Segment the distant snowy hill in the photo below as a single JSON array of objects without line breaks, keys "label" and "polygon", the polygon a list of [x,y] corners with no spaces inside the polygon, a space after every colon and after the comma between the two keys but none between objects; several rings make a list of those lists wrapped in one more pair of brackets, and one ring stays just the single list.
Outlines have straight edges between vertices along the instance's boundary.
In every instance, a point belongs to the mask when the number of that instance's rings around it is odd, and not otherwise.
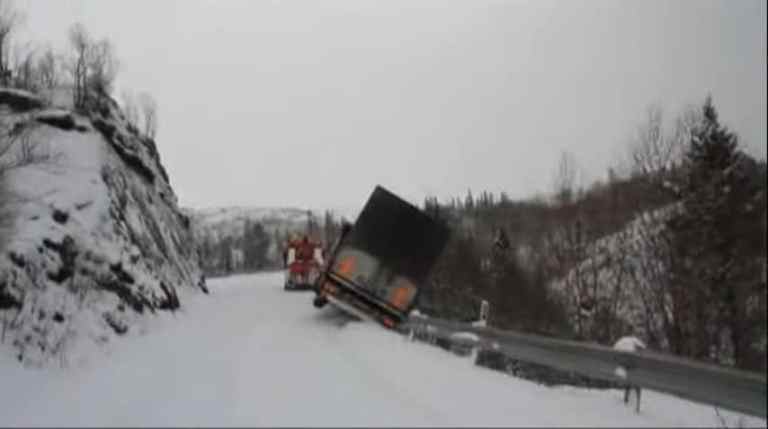
[{"label": "distant snowy hill", "polygon": [[242,235],[246,222],[261,223],[268,232],[281,231],[302,231],[306,228],[310,212],[315,221],[322,222],[327,211],[337,220],[344,218],[353,223],[358,213],[352,210],[339,210],[331,209],[327,210],[309,209],[290,207],[279,208],[234,206],[228,207],[197,209],[186,208],[182,210],[191,218],[197,232],[218,239],[228,236]]},{"label": "distant snowy hill", "polygon": [[353,222],[358,214],[354,210],[324,210],[289,207],[278,208],[233,206],[229,207],[198,209],[183,209],[191,220],[192,228],[203,257],[203,268],[207,275],[222,275],[239,272],[278,268],[282,266],[281,249],[287,239],[293,235],[308,233],[314,240],[319,240],[327,245],[333,241],[343,219]]},{"label": "distant snowy hill", "polygon": [[[308,210],[296,208],[277,208],[243,207],[231,207],[211,208],[198,210],[184,209],[191,219],[196,232],[201,236],[207,236],[214,240],[219,240],[225,237],[242,235],[247,222],[260,223],[271,233],[277,230],[286,231],[295,231],[304,230],[308,220]],[[311,212],[316,219],[322,219],[323,212]]]},{"label": "distant snowy hill", "polygon": [[[66,106],[53,107],[46,101],[28,93],[0,88],[0,127],[35,144],[42,155],[50,155],[50,160],[11,170],[3,179],[0,201],[10,215],[5,229],[0,232],[0,301],[0,353],[11,351],[15,359],[24,363],[41,364],[63,360],[77,342],[104,343],[117,336],[132,332],[132,326],[141,316],[178,307],[183,290],[205,290],[189,220],[180,210],[153,140],[140,135],[125,119],[117,104],[112,99],[104,100],[97,110],[87,115],[75,113]],[[25,146],[17,143],[12,150],[23,151]]]}]

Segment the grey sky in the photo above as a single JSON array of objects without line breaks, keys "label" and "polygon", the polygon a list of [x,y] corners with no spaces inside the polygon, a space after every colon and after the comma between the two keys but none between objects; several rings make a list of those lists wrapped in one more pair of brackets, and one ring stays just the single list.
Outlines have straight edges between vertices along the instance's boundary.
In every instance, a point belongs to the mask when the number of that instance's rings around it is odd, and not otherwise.
[{"label": "grey sky", "polygon": [[650,103],[659,103],[671,115],[688,103],[699,103],[711,91],[723,121],[738,133],[751,154],[766,157],[766,6],[764,1],[654,0],[468,1],[194,1],[16,0],[27,15],[25,36],[64,47],[68,25],[81,20],[93,35],[112,38],[122,62],[120,86],[151,92],[159,103],[158,146],[182,204],[196,207],[226,205],[359,206],[377,182],[419,203],[427,193],[443,198],[465,194],[468,188],[507,192],[515,199],[549,191],[560,151],[572,152],[588,180],[599,177],[623,150],[626,140]]}]

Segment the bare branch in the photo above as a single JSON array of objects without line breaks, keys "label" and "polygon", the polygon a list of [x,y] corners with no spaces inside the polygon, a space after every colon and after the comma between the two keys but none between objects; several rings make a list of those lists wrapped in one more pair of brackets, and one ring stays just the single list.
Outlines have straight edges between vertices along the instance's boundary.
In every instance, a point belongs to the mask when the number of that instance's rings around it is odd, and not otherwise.
[{"label": "bare branch", "polygon": [[37,61],[37,69],[39,76],[39,83],[42,88],[50,90],[55,88],[59,82],[59,75],[58,62],[55,54],[50,46],[49,46],[44,49],[44,51]]},{"label": "bare branch", "polygon": [[139,128],[139,109],[137,105],[137,102],[134,96],[130,91],[124,90],[121,94],[121,106],[127,122],[134,127]]},{"label": "bare branch", "polygon": [[8,85],[10,80],[9,59],[12,33],[19,25],[23,18],[21,14],[16,8],[14,4],[11,0],[0,0],[0,85]]},{"label": "bare branch", "polygon": [[47,162],[52,159],[50,153],[42,149],[41,141],[33,138],[33,127],[29,125],[10,128],[5,124],[0,126],[0,177],[4,176],[8,171],[29,165]]},{"label": "bare branch", "polygon": [[701,114],[697,109],[690,107],[686,108],[676,119],[671,135],[665,130],[662,109],[654,105],[648,108],[645,120],[638,126],[636,134],[629,143],[629,155],[633,174],[651,175],[660,180],[667,179],[668,175],[681,161],[684,148],[690,137],[692,128],[699,122]]},{"label": "bare branch", "polygon": [[118,61],[114,54],[114,49],[111,43],[107,39],[103,39],[91,45],[87,61],[88,73],[86,81],[89,90],[95,91],[97,95],[110,93],[119,67]]},{"label": "bare branch", "polygon": [[554,180],[555,196],[558,202],[562,204],[571,202],[574,195],[574,189],[576,185],[577,168],[575,160],[572,154],[568,152],[563,152],[561,156],[557,171],[556,171]]},{"label": "bare branch", "polygon": [[141,93],[139,96],[139,103],[143,118],[143,132],[148,137],[154,139],[157,131],[157,105],[153,97],[147,93]]},{"label": "bare branch", "polygon": [[92,42],[88,33],[84,26],[80,23],[76,23],[69,29],[69,35],[70,43],[74,52],[70,60],[70,71],[72,75],[73,89],[73,104],[75,108],[81,109],[85,107],[86,100],[87,68],[88,54]]}]

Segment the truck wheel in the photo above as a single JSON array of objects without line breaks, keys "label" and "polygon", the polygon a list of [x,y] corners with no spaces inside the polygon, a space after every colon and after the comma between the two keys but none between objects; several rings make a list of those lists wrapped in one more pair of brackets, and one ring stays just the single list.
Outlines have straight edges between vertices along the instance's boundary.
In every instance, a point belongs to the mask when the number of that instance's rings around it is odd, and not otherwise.
[{"label": "truck wheel", "polygon": [[313,301],[313,305],[317,308],[321,308],[325,306],[328,302],[327,299],[321,296],[316,296]]}]

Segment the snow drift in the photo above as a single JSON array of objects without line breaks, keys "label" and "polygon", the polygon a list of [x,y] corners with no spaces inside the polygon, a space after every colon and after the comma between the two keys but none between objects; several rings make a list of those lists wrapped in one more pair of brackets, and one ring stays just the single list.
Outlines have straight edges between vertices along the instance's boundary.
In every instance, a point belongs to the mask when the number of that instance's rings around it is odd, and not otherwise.
[{"label": "snow drift", "polygon": [[[115,102],[107,98],[88,114],[76,113],[67,106],[53,106],[30,93],[0,88],[0,125],[14,137],[24,136],[35,150],[45,152],[47,160],[9,171],[3,178],[2,204],[5,209],[5,240],[0,242],[0,353],[12,352],[14,358],[27,364],[45,364],[55,359],[63,362],[75,343],[86,341],[101,343],[128,332],[138,317],[161,310],[174,310],[180,306],[179,292],[186,289],[206,290],[191,232],[189,218],[181,212],[153,140],[142,135],[126,119]],[[24,150],[20,144],[14,150]]]}]

